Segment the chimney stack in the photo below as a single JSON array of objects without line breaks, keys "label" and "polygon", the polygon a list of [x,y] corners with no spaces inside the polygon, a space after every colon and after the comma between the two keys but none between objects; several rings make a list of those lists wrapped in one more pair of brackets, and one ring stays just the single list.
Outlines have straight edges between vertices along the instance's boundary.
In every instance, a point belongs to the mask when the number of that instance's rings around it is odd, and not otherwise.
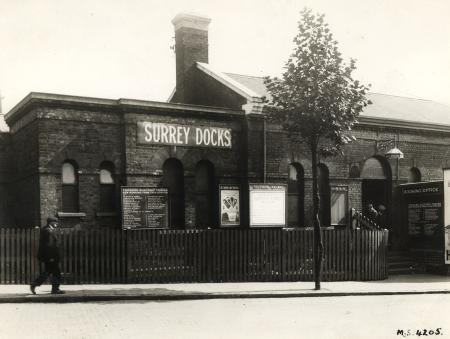
[{"label": "chimney stack", "polygon": [[176,74],[176,93],[171,101],[183,103],[190,103],[191,96],[189,92],[190,87],[189,82],[190,75],[196,62],[208,63],[208,27],[211,19],[207,17],[188,13],[179,13],[172,21],[175,31]]}]

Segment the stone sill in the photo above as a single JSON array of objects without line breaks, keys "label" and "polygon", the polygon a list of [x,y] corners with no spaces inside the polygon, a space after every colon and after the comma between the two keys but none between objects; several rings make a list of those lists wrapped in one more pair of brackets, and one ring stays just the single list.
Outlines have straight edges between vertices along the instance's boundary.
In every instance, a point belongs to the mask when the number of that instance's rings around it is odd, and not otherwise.
[{"label": "stone sill", "polygon": [[99,217],[117,217],[118,214],[115,212],[96,212],[96,216]]},{"label": "stone sill", "polygon": [[82,212],[57,212],[57,216],[61,218],[82,218],[86,217],[86,213]]}]

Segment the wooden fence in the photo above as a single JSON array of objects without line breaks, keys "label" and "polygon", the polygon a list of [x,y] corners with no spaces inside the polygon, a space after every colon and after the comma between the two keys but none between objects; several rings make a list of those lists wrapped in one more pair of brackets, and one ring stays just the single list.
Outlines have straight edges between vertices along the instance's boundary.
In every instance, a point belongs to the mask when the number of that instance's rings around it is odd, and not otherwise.
[{"label": "wooden fence", "polygon": [[[150,230],[128,231],[101,229],[88,231],[61,230],[61,245],[62,257],[61,266],[63,283],[68,284],[93,283],[150,283],[217,282],[278,281],[313,281],[313,231],[308,229],[231,229],[209,230]],[[387,230],[324,230],[323,235],[325,250],[322,274],[322,281],[359,280],[378,280],[387,278]],[[0,229],[0,284],[28,284],[39,274],[39,264],[35,258],[39,240],[39,229]]]}]

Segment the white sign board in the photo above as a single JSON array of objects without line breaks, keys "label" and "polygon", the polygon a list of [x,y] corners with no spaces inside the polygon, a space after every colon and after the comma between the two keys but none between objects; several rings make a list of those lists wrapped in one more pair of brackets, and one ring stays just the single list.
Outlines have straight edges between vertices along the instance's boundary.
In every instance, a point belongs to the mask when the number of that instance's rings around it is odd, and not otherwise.
[{"label": "white sign board", "polygon": [[249,187],[250,211],[250,226],[276,226],[274,227],[286,226],[286,185],[278,184],[250,184]]},{"label": "white sign board", "polygon": [[444,170],[444,226],[444,248],[445,264],[450,264],[450,168]]}]

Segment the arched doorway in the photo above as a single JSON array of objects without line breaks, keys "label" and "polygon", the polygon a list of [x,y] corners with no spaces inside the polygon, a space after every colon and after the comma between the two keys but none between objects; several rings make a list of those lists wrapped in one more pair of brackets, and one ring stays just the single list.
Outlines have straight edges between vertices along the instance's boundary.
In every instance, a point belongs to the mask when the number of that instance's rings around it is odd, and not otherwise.
[{"label": "arched doorway", "polygon": [[327,166],[323,164],[318,164],[318,190],[320,202],[319,203],[319,215],[321,223],[321,226],[326,227],[331,225],[331,193],[329,181],[329,171]]},{"label": "arched doorway", "polygon": [[288,226],[293,227],[304,227],[304,172],[303,168],[300,164],[296,163],[292,163],[289,167],[288,172]]},{"label": "arched doorway", "polygon": [[389,223],[391,213],[390,209],[391,193],[391,172],[389,164],[384,158],[378,157],[371,157],[365,161],[361,171],[362,187],[362,209],[364,213],[367,213],[367,208],[369,204],[373,205],[375,209],[378,209],[381,204],[387,209],[387,219]]},{"label": "arched doorway", "polygon": [[215,227],[217,224],[217,209],[216,204],[217,200],[217,196],[215,180],[214,166],[209,160],[202,160],[196,165],[195,176],[195,192],[196,196],[195,203],[195,211],[196,227],[199,228]]},{"label": "arched doorway", "polygon": [[184,219],[185,219],[184,206],[184,172],[182,163],[178,159],[170,158],[163,163],[163,186],[168,188],[169,195],[170,217],[170,224],[171,228],[183,229],[185,224]]}]

